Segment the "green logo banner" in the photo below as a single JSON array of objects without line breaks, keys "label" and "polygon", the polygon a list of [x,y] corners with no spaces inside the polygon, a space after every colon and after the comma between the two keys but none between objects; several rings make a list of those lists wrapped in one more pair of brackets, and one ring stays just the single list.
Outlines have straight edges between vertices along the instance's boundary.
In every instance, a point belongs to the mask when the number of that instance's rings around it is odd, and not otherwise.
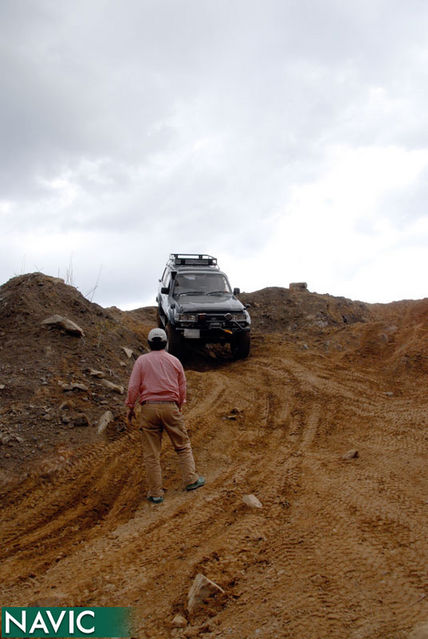
[{"label": "green logo banner", "polygon": [[56,607],[2,607],[2,637],[7,638],[35,637],[40,638],[49,637],[56,638],[88,637],[105,638],[122,638],[131,636],[131,609],[120,607],[76,607],[72,608]]}]

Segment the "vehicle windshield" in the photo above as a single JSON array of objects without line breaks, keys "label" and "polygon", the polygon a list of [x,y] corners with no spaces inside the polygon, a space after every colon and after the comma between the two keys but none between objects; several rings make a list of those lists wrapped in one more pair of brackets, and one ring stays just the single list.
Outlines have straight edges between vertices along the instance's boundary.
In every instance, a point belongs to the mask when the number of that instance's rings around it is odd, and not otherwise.
[{"label": "vehicle windshield", "polygon": [[230,286],[226,277],[220,273],[190,273],[178,273],[175,279],[174,284],[173,296],[177,297],[181,295],[194,295],[201,294],[205,295],[210,294],[231,294]]}]

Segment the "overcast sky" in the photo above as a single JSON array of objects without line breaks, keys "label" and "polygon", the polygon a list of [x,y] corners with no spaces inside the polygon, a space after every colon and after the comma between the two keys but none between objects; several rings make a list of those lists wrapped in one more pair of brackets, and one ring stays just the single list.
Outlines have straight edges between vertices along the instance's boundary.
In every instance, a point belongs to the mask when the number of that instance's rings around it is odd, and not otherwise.
[{"label": "overcast sky", "polygon": [[127,309],[154,303],[157,282],[169,252],[205,252],[217,256],[233,285],[250,292],[266,286],[286,286],[293,281],[308,281],[309,290],[373,302],[427,297],[428,247],[428,2],[420,0],[125,0],[0,0],[0,220],[0,284],[17,274],[36,271],[71,279],[81,292],[104,306],[115,305]]}]

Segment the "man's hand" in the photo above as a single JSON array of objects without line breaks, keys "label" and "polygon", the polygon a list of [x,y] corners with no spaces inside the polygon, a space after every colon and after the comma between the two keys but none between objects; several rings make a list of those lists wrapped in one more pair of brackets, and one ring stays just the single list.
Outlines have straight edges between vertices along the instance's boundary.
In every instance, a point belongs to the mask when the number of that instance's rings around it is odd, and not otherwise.
[{"label": "man's hand", "polygon": [[128,408],[127,420],[128,426],[132,427],[132,420],[135,416],[135,414],[134,407],[129,407],[131,408]]}]

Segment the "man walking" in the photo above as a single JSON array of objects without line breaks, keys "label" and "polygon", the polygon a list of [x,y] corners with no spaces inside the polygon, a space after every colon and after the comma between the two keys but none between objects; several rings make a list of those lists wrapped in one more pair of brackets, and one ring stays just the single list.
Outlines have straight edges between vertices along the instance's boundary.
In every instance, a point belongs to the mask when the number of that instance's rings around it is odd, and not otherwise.
[{"label": "man walking", "polygon": [[137,420],[143,436],[143,453],[149,487],[147,499],[153,503],[163,503],[162,477],[160,459],[162,437],[163,429],[167,433],[178,456],[184,487],[188,491],[204,486],[205,480],[196,473],[194,460],[190,442],[181,412],[182,406],[186,399],[186,381],[183,367],[180,361],[166,351],[167,337],[164,329],[156,328],[149,331],[148,340],[150,352],[139,357],[134,364],[129,383],[126,404],[128,408],[128,422],[130,423],[135,414],[134,409],[136,403],[142,404]]}]

